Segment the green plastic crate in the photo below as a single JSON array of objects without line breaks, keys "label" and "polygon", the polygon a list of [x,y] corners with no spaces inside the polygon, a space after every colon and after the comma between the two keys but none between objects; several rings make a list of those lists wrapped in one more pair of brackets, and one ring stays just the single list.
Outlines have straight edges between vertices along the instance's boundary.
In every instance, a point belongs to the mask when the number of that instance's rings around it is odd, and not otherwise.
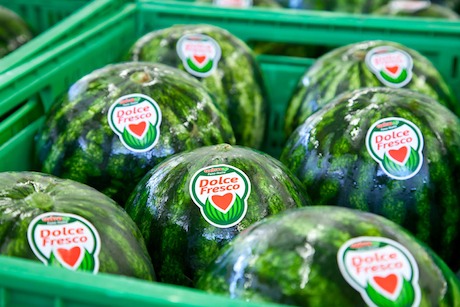
[{"label": "green plastic crate", "polygon": [[128,0],[0,0],[0,5],[12,10],[22,17],[29,26],[34,36],[32,40],[26,43],[27,47],[21,47],[11,53],[0,59],[0,73],[4,73],[10,69],[26,61],[45,49],[53,46],[61,40],[75,35],[85,28],[92,26],[91,20],[100,18],[119,7]]},{"label": "green plastic crate", "polygon": [[238,300],[234,300],[192,289],[136,279],[132,278],[101,273],[95,275],[85,272],[74,272],[61,268],[47,267],[42,264],[28,260],[3,256],[0,256],[0,307],[82,307],[99,306],[122,307],[214,307],[274,307],[282,305],[271,304],[251,303]]},{"label": "green plastic crate", "polygon": [[[228,9],[177,2],[141,1],[127,3],[115,11],[102,17],[90,27],[76,35],[65,38],[57,44],[0,76],[0,116],[4,117],[0,124],[0,171],[13,170],[35,170],[33,154],[34,136],[43,122],[43,116],[55,100],[66,91],[71,84],[84,75],[96,69],[119,60],[138,37],[150,31],[181,23],[208,23],[225,28],[245,41],[260,40],[336,47],[355,42],[370,39],[384,39],[400,42],[425,54],[437,67],[460,99],[460,77],[458,69],[458,61],[460,57],[460,23],[455,22],[399,19],[392,19],[392,23],[385,18],[356,16],[324,12],[252,9],[251,14],[239,9]],[[141,306],[143,304],[193,306],[238,305],[230,301],[169,285],[147,284],[115,276],[88,276],[46,267],[19,259],[0,258],[0,306],[17,306],[22,298],[26,304],[37,301],[37,305],[71,306],[108,304],[114,306],[120,302]],[[315,59],[263,55],[258,57],[268,90],[271,107],[270,114],[270,135],[264,150],[277,158],[284,138],[281,126],[287,102],[300,77]],[[99,298],[85,299],[92,294]],[[39,284],[45,284],[47,288],[40,288]]]}]

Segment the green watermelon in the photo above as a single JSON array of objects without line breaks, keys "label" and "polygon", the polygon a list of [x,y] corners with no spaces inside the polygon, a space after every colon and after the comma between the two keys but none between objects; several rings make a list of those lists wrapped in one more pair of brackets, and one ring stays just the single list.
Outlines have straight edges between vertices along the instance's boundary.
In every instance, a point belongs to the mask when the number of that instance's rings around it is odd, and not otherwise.
[{"label": "green watermelon", "polygon": [[454,274],[436,254],[401,227],[378,215],[345,208],[334,208],[330,206],[315,206],[289,210],[276,216],[267,218],[255,224],[239,235],[221,252],[219,256],[198,281],[197,288],[210,292],[248,301],[273,302],[296,306],[422,306],[426,307],[437,306],[449,307],[460,305],[460,283]]},{"label": "green watermelon", "polygon": [[392,1],[371,13],[376,15],[393,16],[403,16],[425,18],[437,18],[454,20],[458,20],[460,16],[451,9],[445,6],[440,5],[433,3],[429,1]]},{"label": "green watermelon", "polygon": [[254,55],[247,45],[241,40],[224,29],[210,25],[178,25],[148,33],[142,37],[134,44],[129,53],[130,60],[156,62],[180,68],[196,77],[215,98],[220,109],[227,113],[232,124],[237,144],[257,148],[261,146],[264,139],[268,112],[268,103],[261,72]]},{"label": "green watermelon", "polygon": [[362,14],[369,13],[389,2],[391,0],[276,0],[284,7],[295,9],[320,10],[325,11],[330,11],[346,13],[353,13]]},{"label": "green watermelon", "polygon": [[320,57],[305,73],[301,78],[289,101],[285,116],[285,132],[287,136],[309,116],[324,106],[332,99],[344,92],[365,87],[373,87],[386,86],[392,88],[398,88],[402,87],[414,90],[433,97],[437,101],[460,114],[460,105],[457,101],[451,89],[446,83],[434,65],[424,56],[412,49],[395,42],[375,40],[351,44],[337,48]]},{"label": "green watermelon", "polygon": [[157,165],[146,175],[133,192],[125,208],[127,212],[140,228],[153,262],[158,278],[162,282],[192,287],[205,268],[214,258],[219,250],[224,246],[237,234],[255,222],[267,216],[276,214],[286,209],[299,207],[308,204],[308,197],[302,190],[298,179],[293,175],[277,160],[266,154],[247,147],[220,144],[213,146],[208,146],[177,154]]},{"label": "green watermelon", "polygon": [[206,145],[218,144],[223,142],[234,143],[234,135],[228,118],[216,106],[212,98],[198,81],[180,70],[160,64],[136,62],[129,62],[109,65],[92,72],[75,83],[64,97],[53,105],[37,138],[37,155],[41,171],[88,184],[112,198],[122,206],[137,183],[152,167],[172,154]]},{"label": "green watermelon", "polygon": [[33,35],[31,30],[25,21],[17,14],[11,10],[5,7],[1,6],[0,7],[0,58],[10,53],[32,39]]},{"label": "green watermelon", "polygon": [[431,2],[438,4],[444,5],[453,10],[457,13],[460,14],[460,1],[458,0],[431,0]]},{"label": "green watermelon", "polygon": [[455,271],[460,268],[460,254],[452,248],[460,244],[460,175],[460,121],[457,116],[428,96],[407,89],[368,88],[342,94],[328,105],[312,115],[292,134],[282,152],[280,159],[300,179],[315,205],[333,204],[379,214],[408,229],[419,239],[429,245]]},{"label": "green watermelon", "polygon": [[0,255],[25,258],[41,262],[48,266],[54,266],[76,271],[99,272],[123,275],[149,280],[155,280],[154,271],[141,234],[138,228],[122,208],[107,196],[88,186],[68,179],[63,179],[42,172],[0,172]]}]

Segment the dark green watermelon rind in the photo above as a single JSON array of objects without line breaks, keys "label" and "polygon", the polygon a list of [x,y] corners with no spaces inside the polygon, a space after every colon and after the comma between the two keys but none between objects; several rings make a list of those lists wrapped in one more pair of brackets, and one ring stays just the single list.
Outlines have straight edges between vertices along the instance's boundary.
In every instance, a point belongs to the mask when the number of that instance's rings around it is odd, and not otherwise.
[{"label": "dark green watermelon rind", "polygon": [[[336,204],[382,215],[412,231],[421,241],[426,242],[454,269],[460,266],[460,259],[455,257],[451,247],[460,244],[460,214],[458,188],[460,179],[456,174],[460,172],[460,125],[458,117],[443,107],[432,103],[416,93],[400,94],[401,98],[388,99],[388,94],[373,94],[374,90],[363,90],[359,99],[352,99],[348,104],[339,104],[338,100],[308,119],[289,140],[280,158],[302,181],[314,204],[319,205]],[[381,119],[388,117],[400,117],[410,121],[420,128],[424,139],[423,164],[416,175],[406,180],[394,180],[383,173],[380,166],[371,156],[364,145],[367,131],[372,124]],[[351,99],[356,92],[341,96],[344,101]],[[389,93],[395,90],[385,90]]]},{"label": "dark green watermelon rind", "polygon": [[[286,167],[272,157],[248,148],[242,149],[237,146],[220,145],[193,150],[189,152],[175,155],[151,170],[138,185],[127,203],[126,210],[140,228],[151,256],[159,281],[192,287],[205,268],[216,256],[219,250],[224,246],[238,233],[265,216],[274,215],[287,209],[309,204],[307,196],[300,188],[300,182],[292,174],[288,174]],[[189,189],[193,174],[201,168],[221,164],[227,164],[239,169],[247,175],[251,183],[251,192],[247,200],[247,209],[244,219],[235,226],[228,228],[218,228],[209,224],[203,217],[198,206],[193,202]]]},{"label": "dark green watermelon rind", "polygon": [[391,0],[352,0],[348,1],[336,0],[326,0],[328,1],[320,0],[302,0],[302,7],[306,9],[319,10],[325,10],[329,11],[350,13],[359,14],[366,14],[371,12],[385,4]]},{"label": "dark green watermelon rind", "polygon": [[385,41],[371,41],[340,47],[317,59],[314,65],[309,68],[301,78],[288,103],[284,123],[284,132],[287,137],[312,114],[329,103],[332,99],[348,90],[354,90],[365,87],[375,87],[384,86],[378,78],[366,65],[365,60],[366,52],[377,46],[393,46],[406,52],[413,58],[412,76],[411,81],[403,87],[432,97],[437,101],[460,115],[460,105],[457,101],[453,92],[434,65],[425,57],[418,52],[407,48],[397,43]]},{"label": "dark green watermelon rind", "polygon": [[0,58],[1,58],[15,50],[29,41],[34,37],[32,31],[24,20],[17,14],[11,10],[6,8],[2,6],[0,9],[0,22],[1,26],[0,29]]},{"label": "dark green watermelon rind", "polygon": [[268,123],[269,106],[267,98],[267,92],[264,86],[262,73],[251,50],[247,47],[245,43],[225,30],[209,25],[185,25],[183,26],[176,26],[152,32],[141,38],[131,49],[127,58],[137,61],[148,61],[162,63],[187,71],[176,50],[176,43],[185,34],[199,33],[213,38],[219,45],[221,49],[221,57],[214,70],[210,75],[203,78],[197,78],[216,99],[216,103],[219,108],[228,114],[234,131],[237,144],[260,149],[263,143]]},{"label": "dark green watermelon rind", "polygon": [[[41,167],[41,171],[88,184],[114,199],[122,206],[136,184],[149,169],[172,154],[202,146],[226,142],[231,144],[235,142],[233,131],[227,117],[216,108],[211,98],[195,79],[182,72],[157,64],[126,63],[106,67],[77,82],[62,99],[52,107],[42,130],[38,134],[36,143],[38,163]],[[155,146],[147,152],[140,153],[132,151],[124,147],[119,138],[110,128],[106,114],[114,100],[120,96],[133,93],[139,93],[152,97],[159,105],[162,115],[159,138]],[[138,70],[145,71],[158,81],[151,87],[129,80],[130,75],[135,74]],[[127,69],[130,73],[120,76],[118,71]]]},{"label": "dark green watermelon rind", "polygon": [[393,223],[378,216],[365,213],[364,217],[358,220],[349,212],[342,208],[320,208],[315,206],[293,210],[259,222],[237,237],[223,249],[219,256],[198,281],[197,288],[212,293],[248,301],[265,302],[273,302],[296,306],[364,306],[365,304],[359,292],[350,286],[341,274],[337,264],[337,253],[342,244],[354,237],[363,236],[382,236],[399,242],[411,252],[419,266],[419,283],[421,291],[420,306],[453,306],[459,302],[460,286],[459,281],[451,278],[453,274],[447,267],[437,266],[425,248],[403,229]]},{"label": "dark green watermelon rind", "polygon": [[394,16],[404,16],[420,18],[436,18],[443,19],[458,20],[459,16],[452,8],[442,5],[431,3],[428,7],[420,9],[415,11],[399,9],[392,8],[391,5],[385,5],[379,8],[371,13],[375,15]]},{"label": "dark green watermelon rind", "polygon": [[[120,207],[112,200],[92,188],[73,181],[60,179],[44,174],[29,172],[0,173],[0,204],[0,214],[2,222],[0,226],[0,254],[25,258],[40,261],[35,255],[29,245],[27,237],[28,226],[34,217],[46,212],[58,212],[74,214],[83,217],[95,227],[99,234],[101,245],[99,256],[99,272],[111,273],[135,277],[148,280],[154,280],[155,276],[146,247],[138,227]],[[42,197],[44,193],[46,197]]]}]

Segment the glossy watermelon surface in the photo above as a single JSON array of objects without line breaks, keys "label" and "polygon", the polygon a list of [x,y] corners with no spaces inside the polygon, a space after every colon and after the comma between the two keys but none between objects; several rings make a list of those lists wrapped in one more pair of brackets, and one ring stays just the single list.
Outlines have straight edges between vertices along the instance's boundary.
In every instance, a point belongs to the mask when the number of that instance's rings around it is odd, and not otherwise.
[{"label": "glossy watermelon surface", "polygon": [[36,149],[40,170],[60,177],[72,179],[92,186],[115,200],[122,206],[137,183],[152,167],[172,154],[203,146],[226,142],[231,144],[235,142],[233,131],[227,116],[216,107],[213,99],[198,81],[180,70],[156,63],[127,62],[108,65],[85,76],[72,85],[64,96],[54,104],[46,116],[46,122],[36,138]]},{"label": "glossy watermelon surface", "polygon": [[175,155],[153,168],[138,185],[127,202],[126,211],[140,228],[146,242],[160,281],[192,287],[207,265],[214,259],[221,248],[231,241],[233,237],[254,223],[266,217],[275,215],[287,209],[310,205],[308,195],[302,190],[299,180],[280,162],[268,155],[250,148],[236,145],[221,144],[213,146],[208,146]]},{"label": "glossy watermelon surface", "polygon": [[227,296],[236,299],[258,302],[274,302],[294,306],[455,306],[460,304],[460,286],[459,281],[452,271],[432,252],[401,227],[378,215],[351,209],[326,206],[314,206],[289,210],[255,224],[239,235],[225,248],[199,281],[197,287],[208,292]]},{"label": "glossy watermelon surface", "polygon": [[311,116],[292,134],[281,156],[281,161],[299,177],[315,205],[334,205],[352,208],[379,214],[407,228],[419,239],[429,245],[455,272],[460,266],[460,256],[454,247],[460,243],[460,197],[459,190],[460,178],[457,174],[460,170],[460,122],[458,117],[446,108],[427,96],[406,89],[369,88],[343,94],[322,109]]}]

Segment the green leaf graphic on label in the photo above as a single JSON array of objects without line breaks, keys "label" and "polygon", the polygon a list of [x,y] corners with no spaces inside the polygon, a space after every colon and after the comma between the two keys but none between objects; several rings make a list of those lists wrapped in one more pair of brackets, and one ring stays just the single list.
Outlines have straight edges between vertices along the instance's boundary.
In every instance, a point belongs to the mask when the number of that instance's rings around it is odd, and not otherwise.
[{"label": "green leaf graphic on label", "polygon": [[[414,288],[410,282],[404,278],[402,278],[402,287],[398,297],[397,295],[396,300],[392,300],[386,296],[381,294],[378,289],[377,291],[369,282],[365,290],[371,301],[375,303],[375,305],[381,307],[412,306],[415,299],[415,292]],[[389,289],[384,289],[390,292],[391,288]]]},{"label": "green leaf graphic on label", "polygon": [[85,271],[91,271],[94,269],[95,261],[94,256],[91,254],[86,250],[84,252],[84,256],[83,260],[80,265],[78,269],[78,270]]},{"label": "green leaf graphic on label", "polygon": [[233,203],[228,205],[232,207],[225,213],[220,210],[216,209],[215,205],[212,204],[208,198],[203,209],[203,212],[207,218],[215,224],[224,225],[232,224],[239,220],[245,212],[244,208],[244,204],[241,198],[237,194]]},{"label": "green leaf graphic on label", "polygon": [[[93,272],[95,268],[95,261],[94,256],[89,253],[86,249],[82,250],[77,246],[67,250],[61,249],[57,249],[51,253],[49,261],[49,265],[55,267],[66,268],[70,267],[77,271],[84,271]],[[83,253],[83,257],[80,263],[78,265],[78,259],[75,253],[76,250],[78,250],[78,253]],[[62,254],[64,250],[66,251],[67,255],[65,256]]]},{"label": "green leaf graphic on label", "polygon": [[[133,134],[132,129],[138,132],[142,131],[139,129],[135,130],[136,128],[132,127],[129,132],[126,126],[122,134],[122,138],[129,147],[140,150],[144,148],[150,147],[157,139],[157,131],[155,127],[151,124],[149,124],[147,129],[146,126],[147,132],[143,131],[142,134],[144,134],[143,138],[139,138],[137,133]],[[134,127],[141,127],[144,125],[139,124],[139,126]]]},{"label": "green leaf graphic on label", "polygon": [[399,75],[399,76],[395,78],[391,76],[384,71],[380,71],[380,75],[381,75],[383,79],[387,80],[388,82],[395,83],[402,83],[407,78],[408,74],[406,69],[403,69]]},{"label": "green leaf graphic on label", "polygon": [[201,68],[194,64],[194,62],[189,58],[186,59],[187,63],[192,70],[201,73],[206,73],[210,71],[213,67],[213,61],[211,60],[207,62],[207,64],[202,67]]},{"label": "green leaf graphic on label", "polygon": [[394,162],[394,158],[392,158],[387,154],[384,155],[383,163],[383,168],[393,175],[399,177],[405,177],[409,176],[416,171],[419,166],[420,161],[420,157],[417,151],[415,151],[411,146],[409,157],[404,165],[399,164]]}]

